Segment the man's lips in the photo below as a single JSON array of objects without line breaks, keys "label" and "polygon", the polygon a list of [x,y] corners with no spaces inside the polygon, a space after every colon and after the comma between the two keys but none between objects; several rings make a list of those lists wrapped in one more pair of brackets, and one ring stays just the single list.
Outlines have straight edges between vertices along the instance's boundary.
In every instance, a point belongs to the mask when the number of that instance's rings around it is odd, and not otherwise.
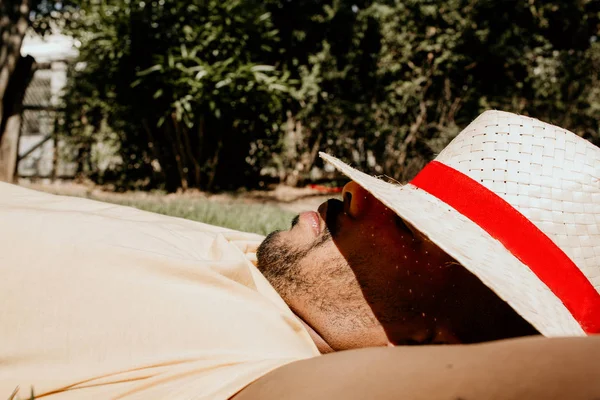
[{"label": "man's lips", "polygon": [[327,220],[327,215],[328,201],[325,201],[319,206],[317,211],[321,218],[325,221]]},{"label": "man's lips", "polygon": [[334,199],[330,199],[322,204],[318,207],[318,212],[321,217],[323,222],[327,227],[332,234],[339,228],[339,219],[344,212],[344,203],[338,200]]},{"label": "man's lips", "polygon": [[311,228],[315,236],[315,237],[319,236],[322,230],[321,225],[321,220],[318,213],[312,211],[304,212],[299,215],[299,219],[305,224]]}]

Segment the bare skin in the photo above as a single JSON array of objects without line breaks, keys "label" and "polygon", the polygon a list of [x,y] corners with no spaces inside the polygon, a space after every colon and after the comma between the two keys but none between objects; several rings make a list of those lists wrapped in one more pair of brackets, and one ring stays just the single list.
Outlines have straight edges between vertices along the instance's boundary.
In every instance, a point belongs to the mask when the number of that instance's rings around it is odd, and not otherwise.
[{"label": "bare skin", "polygon": [[412,344],[451,343],[470,343],[535,334],[535,330],[473,275],[357,184],[351,181],[343,190],[343,202],[331,200],[321,205],[317,213],[301,213],[291,229],[270,235],[260,247],[258,253],[258,267],[292,309],[304,322],[322,353],[355,348]]},{"label": "bare skin", "polygon": [[[318,213],[302,213],[289,231],[275,233],[263,243],[258,253],[259,267],[290,307],[301,319],[321,352],[331,354],[292,363],[275,370],[251,384],[235,396],[234,400],[355,399],[467,400],[474,399],[560,399],[585,400],[600,399],[600,382],[597,365],[600,358],[600,337],[548,339],[538,336],[476,344],[468,344],[537,334],[535,330],[474,276],[359,186],[352,182],[343,189],[344,203],[333,201],[322,204]],[[426,344],[448,344],[434,347]]]},{"label": "bare skin", "polygon": [[234,400],[256,400],[334,399],[355,400],[363,399],[452,400],[475,400],[479,399],[496,400],[545,400],[550,399],[593,400],[600,399],[600,383],[598,368],[600,357],[600,336],[582,338],[524,338],[472,345],[461,345],[382,348],[371,348],[341,352],[288,364],[264,376],[234,396]]}]

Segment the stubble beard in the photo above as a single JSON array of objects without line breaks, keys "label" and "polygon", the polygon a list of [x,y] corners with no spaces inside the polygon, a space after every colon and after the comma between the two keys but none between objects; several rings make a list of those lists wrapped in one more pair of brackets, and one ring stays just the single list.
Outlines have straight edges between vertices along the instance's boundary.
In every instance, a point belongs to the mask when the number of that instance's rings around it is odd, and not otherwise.
[{"label": "stubble beard", "polygon": [[300,267],[302,261],[311,256],[311,254],[332,240],[332,236],[330,230],[326,227],[320,236],[312,243],[304,248],[295,248],[281,240],[280,235],[281,231],[275,231],[269,234],[260,245],[257,251],[257,266],[260,271],[276,290],[284,299],[294,294],[311,291],[313,285]]}]

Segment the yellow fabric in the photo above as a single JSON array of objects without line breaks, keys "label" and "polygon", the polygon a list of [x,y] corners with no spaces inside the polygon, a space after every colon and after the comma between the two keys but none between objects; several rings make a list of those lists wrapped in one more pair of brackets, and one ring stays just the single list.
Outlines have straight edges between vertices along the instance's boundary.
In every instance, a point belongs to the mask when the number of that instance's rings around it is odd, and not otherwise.
[{"label": "yellow fabric", "polygon": [[18,385],[20,398],[28,398],[33,388],[36,398],[63,399],[226,399],[267,372],[287,363],[319,354],[308,333],[279,296],[248,259],[263,237],[190,221],[84,199],[56,196],[0,183],[0,398],[8,398]]}]

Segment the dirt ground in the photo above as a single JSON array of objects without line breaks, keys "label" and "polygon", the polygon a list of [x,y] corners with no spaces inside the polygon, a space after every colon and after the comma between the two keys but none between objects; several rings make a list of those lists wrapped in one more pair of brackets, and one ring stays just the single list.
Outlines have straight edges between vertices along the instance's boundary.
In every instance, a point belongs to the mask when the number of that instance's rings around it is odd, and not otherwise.
[{"label": "dirt ground", "polygon": [[32,182],[22,178],[17,184],[33,189],[56,194],[81,197],[93,197],[100,200],[110,201],[143,199],[169,201],[170,199],[187,198],[191,199],[196,198],[206,199],[217,202],[226,203],[261,204],[277,206],[285,210],[296,213],[309,210],[315,210],[321,203],[330,198],[340,198],[340,193],[328,193],[312,188],[294,188],[286,186],[278,186],[270,190],[255,190],[219,193],[215,194],[194,190],[189,190],[183,193],[171,193],[134,191],[121,193],[109,191],[102,187],[89,183],[78,183],[70,181],[42,182]]}]

